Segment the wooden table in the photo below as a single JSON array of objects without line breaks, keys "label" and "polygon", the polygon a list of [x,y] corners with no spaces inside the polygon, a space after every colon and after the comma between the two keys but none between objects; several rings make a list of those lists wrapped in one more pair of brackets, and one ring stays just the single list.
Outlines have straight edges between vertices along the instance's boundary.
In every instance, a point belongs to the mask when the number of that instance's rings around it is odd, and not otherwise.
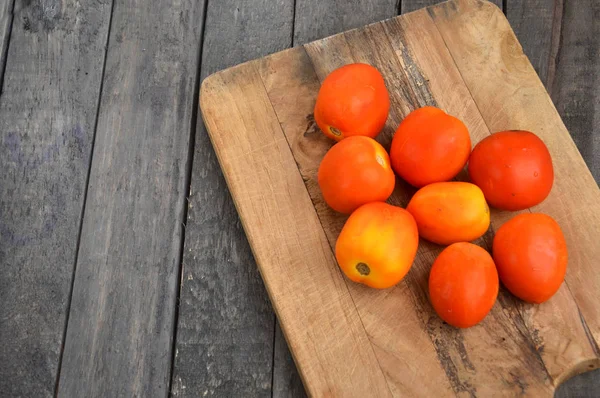
[{"label": "wooden table", "polygon": [[[46,397],[121,396],[224,396],[304,396],[303,388],[274,315],[204,127],[198,115],[198,87],[203,78],[222,68],[438,2],[434,0],[137,0],[2,0],[0,7],[0,373],[0,396]],[[600,3],[596,0],[495,0],[507,16],[594,175],[600,182]],[[591,372],[569,380],[559,391],[559,396],[598,396],[600,372]]]}]

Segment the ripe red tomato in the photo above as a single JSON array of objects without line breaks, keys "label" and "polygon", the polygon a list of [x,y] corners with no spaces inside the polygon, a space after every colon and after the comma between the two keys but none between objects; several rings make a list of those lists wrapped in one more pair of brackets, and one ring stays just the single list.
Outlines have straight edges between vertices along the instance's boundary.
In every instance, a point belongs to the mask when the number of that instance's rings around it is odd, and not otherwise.
[{"label": "ripe red tomato", "polygon": [[360,135],[375,138],[383,127],[387,119],[390,105],[389,95],[382,75],[376,68],[370,65],[358,63],[343,66],[330,73],[323,82],[319,91],[314,111],[315,120],[319,127],[326,136],[338,141],[350,136]]},{"label": "ripe red tomato", "polygon": [[439,316],[448,323],[456,327],[465,328],[473,326],[483,320],[493,306],[497,297],[499,286],[498,275],[492,258],[487,251],[480,247],[471,243],[461,242],[450,245],[439,254],[432,267],[429,279],[429,291],[431,303]]},{"label": "ripe red tomato", "polygon": [[567,245],[560,227],[553,218],[545,214],[525,213],[516,216],[501,226],[496,233],[493,243],[493,255],[501,281],[514,295],[528,302],[539,303],[546,301],[557,292],[565,277],[568,259]]},{"label": "ripe red tomato", "polygon": [[554,175],[551,156],[544,142],[534,134],[527,131],[505,131],[493,134],[480,142],[474,148],[469,160],[468,170],[472,182],[480,187],[484,193],[486,199],[490,205],[499,209],[516,211],[526,209],[542,202],[549,194],[553,185]]},{"label": "ripe red tomato", "polygon": [[395,176],[391,168],[388,154],[382,146],[373,139],[362,136],[353,136],[345,139],[334,145],[326,154],[321,162],[318,173],[318,182],[325,201],[330,207],[339,212],[349,214],[360,206],[367,203],[387,200],[393,191],[395,184]]},{"label": "ripe red tomato", "polygon": [[466,164],[471,152],[471,142],[468,130],[463,122],[437,108],[428,106],[413,111],[402,121],[393,138],[390,152],[390,156],[393,169],[402,178],[415,187],[422,187],[430,183],[448,181],[455,177]]}]

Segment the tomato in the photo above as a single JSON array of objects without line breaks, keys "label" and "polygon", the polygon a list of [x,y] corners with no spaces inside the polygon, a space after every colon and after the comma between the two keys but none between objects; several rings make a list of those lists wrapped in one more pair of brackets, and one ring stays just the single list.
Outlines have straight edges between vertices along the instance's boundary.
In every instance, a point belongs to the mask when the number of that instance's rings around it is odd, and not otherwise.
[{"label": "tomato", "polygon": [[338,264],[347,277],[353,281],[375,288],[383,289],[396,285],[408,272],[412,264],[417,251],[418,243],[418,233],[416,224],[412,216],[404,209],[381,202],[374,202],[363,205],[351,214],[344,226],[337,240],[335,252]]},{"label": "tomato", "polygon": [[528,302],[535,303],[541,303],[546,301],[558,291],[565,277],[568,260],[567,246],[561,228],[553,218],[545,214],[533,213],[524,213],[516,216],[501,226],[496,233],[493,243],[493,254],[500,278],[506,288],[516,296]]},{"label": "tomato", "polygon": [[428,106],[413,111],[402,121],[393,138],[390,153],[391,163],[395,172],[410,184],[417,187],[421,187],[431,183],[451,180],[465,167],[471,151],[471,141],[467,127],[458,119],[437,108]]},{"label": "tomato", "polygon": [[318,172],[318,182],[325,201],[330,207],[339,212],[349,214],[363,204],[375,201],[385,201],[392,193],[395,183],[395,176],[391,168],[388,154],[382,146],[373,139],[362,136],[354,136],[346,139],[334,145],[326,154],[322,160]]},{"label": "tomato", "polygon": [[489,229],[490,219],[489,209],[481,190],[473,184],[465,182],[441,182],[428,185],[418,190],[408,204],[407,209],[416,220],[421,237],[437,244],[446,245],[457,242],[474,240],[482,236]]},{"label": "tomato", "polygon": [[366,64],[356,63],[343,66],[330,73],[323,82],[318,94],[314,111],[315,121],[326,136],[338,141],[346,137],[358,135],[374,138],[382,129],[387,119],[390,105],[389,95],[382,76],[376,68]]},{"label": "tomato", "polygon": [[480,187],[490,205],[499,209],[516,211],[528,208],[540,203],[547,197],[551,190],[554,178],[554,174],[551,156],[546,146],[540,138],[528,131],[506,131],[493,134],[480,142],[476,145],[470,157],[468,169],[471,181]]},{"label": "tomato", "polygon": [[485,249],[471,243],[461,242],[452,244],[442,251],[432,266],[429,278],[429,292],[432,305],[437,314],[450,325],[461,328],[471,327],[483,320],[495,303],[499,289],[498,273],[491,256]]}]

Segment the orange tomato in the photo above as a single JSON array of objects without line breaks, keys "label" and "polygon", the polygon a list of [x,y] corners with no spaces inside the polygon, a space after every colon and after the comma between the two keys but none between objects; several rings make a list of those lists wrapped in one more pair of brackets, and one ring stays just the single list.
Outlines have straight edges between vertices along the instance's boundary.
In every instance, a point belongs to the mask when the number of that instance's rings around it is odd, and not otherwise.
[{"label": "orange tomato", "polygon": [[467,328],[475,325],[484,319],[495,303],[499,289],[498,274],[492,258],[488,252],[479,246],[465,242],[452,244],[442,251],[435,261],[431,269],[429,280],[429,292],[432,305],[438,315],[449,324],[461,328]]},{"label": "orange tomato", "polygon": [[408,204],[407,209],[413,216],[417,223],[420,236],[432,242],[443,245],[464,241],[472,241],[482,236],[489,229],[490,219],[489,209],[482,192],[475,184],[463,182],[441,182],[428,185],[418,190]]},{"label": "orange tomato", "polygon": [[346,139],[334,145],[326,154],[322,160],[318,172],[318,182],[325,201],[330,207],[339,212],[349,214],[363,204],[375,201],[385,201],[392,193],[395,183],[395,176],[391,168],[388,154],[382,146],[371,138],[360,136],[354,136]]},{"label": "orange tomato", "polygon": [[339,141],[346,137],[358,135],[374,138],[382,129],[387,119],[390,105],[389,96],[382,76],[376,68],[367,64],[357,63],[343,66],[330,73],[323,82],[318,94],[314,111],[315,120],[323,133],[334,140]]},{"label": "orange tomato", "polygon": [[528,208],[540,203],[547,197],[551,190],[554,178],[554,174],[551,156],[544,142],[534,134],[527,131],[506,131],[493,134],[480,142],[476,145],[470,157],[468,169],[472,182],[480,187],[490,205],[499,209],[516,211]]},{"label": "orange tomato", "polygon": [[383,289],[393,286],[399,282],[408,272],[413,262],[418,246],[418,231],[413,217],[404,209],[381,202],[372,202],[362,206],[352,213],[346,222],[337,240],[335,252],[338,264],[347,277],[353,281],[375,288]]},{"label": "orange tomato", "polygon": [[466,164],[471,150],[471,141],[467,127],[459,119],[447,114],[443,110],[428,106],[412,111],[402,122],[394,135],[390,152],[392,167],[397,174],[413,186],[420,187],[436,182],[448,181],[455,177]]},{"label": "orange tomato", "polygon": [[568,259],[567,245],[560,227],[556,221],[548,215],[525,213],[516,216],[501,226],[496,233],[493,243],[493,254],[500,278],[506,288],[516,296],[528,302],[539,303],[545,302],[557,292],[565,277]]}]

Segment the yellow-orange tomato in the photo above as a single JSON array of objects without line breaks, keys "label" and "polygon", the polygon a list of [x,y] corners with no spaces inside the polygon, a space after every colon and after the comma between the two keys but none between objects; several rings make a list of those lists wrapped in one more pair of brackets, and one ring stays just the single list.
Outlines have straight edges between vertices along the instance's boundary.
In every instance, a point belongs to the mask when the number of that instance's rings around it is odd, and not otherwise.
[{"label": "yellow-orange tomato", "polygon": [[471,150],[471,142],[468,130],[463,122],[437,108],[428,106],[413,111],[402,121],[393,138],[390,154],[392,166],[395,172],[413,186],[420,187],[436,182],[448,181],[455,177],[466,164]]},{"label": "yellow-orange tomato", "polygon": [[443,245],[459,242],[472,241],[482,236],[489,229],[490,219],[489,209],[481,190],[473,184],[465,182],[441,182],[428,185],[417,191],[406,208],[413,216],[417,223],[420,236],[432,242]]},{"label": "yellow-orange tomato", "polygon": [[395,177],[390,165],[388,154],[382,146],[373,139],[362,136],[354,136],[346,139],[334,145],[326,154],[322,160],[318,172],[318,182],[325,201],[332,209],[345,214],[349,214],[363,204],[375,201],[385,201],[392,193],[395,183]]},{"label": "yellow-orange tomato", "polygon": [[473,326],[483,320],[495,303],[499,289],[498,274],[493,260],[489,253],[479,246],[465,242],[452,244],[442,251],[433,264],[429,279],[429,292],[432,305],[439,316],[448,323],[456,327],[465,328]]},{"label": "yellow-orange tomato", "polygon": [[343,66],[330,73],[323,82],[319,91],[314,111],[315,120],[323,133],[334,140],[339,141],[346,137],[358,135],[374,138],[382,129],[387,119],[390,105],[389,96],[382,76],[376,68],[366,64],[356,63]]},{"label": "yellow-orange tomato", "polygon": [[407,274],[413,262],[418,246],[418,233],[416,224],[412,216],[404,209],[381,202],[373,202],[363,205],[351,214],[344,226],[336,243],[336,258],[340,267],[347,277],[353,281],[375,288],[387,288],[395,285]]},{"label": "yellow-orange tomato", "polygon": [[516,216],[501,226],[494,237],[493,246],[493,254],[501,281],[515,296],[532,303],[541,303],[547,301],[558,291],[565,277],[568,260],[567,245],[560,227],[556,221],[548,215],[536,213],[525,213]]}]

